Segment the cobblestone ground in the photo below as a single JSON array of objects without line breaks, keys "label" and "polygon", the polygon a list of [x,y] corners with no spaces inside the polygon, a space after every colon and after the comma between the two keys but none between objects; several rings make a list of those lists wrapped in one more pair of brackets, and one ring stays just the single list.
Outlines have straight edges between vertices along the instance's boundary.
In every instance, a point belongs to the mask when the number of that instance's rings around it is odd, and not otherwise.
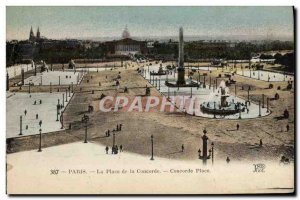
[{"label": "cobblestone ground", "polygon": [[[144,101],[145,86],[152,86],[143,77],[138,74],[137,69],[147,64],[138,64],[127,62],[127,69],[119,67],[99,72],[90,72],[84,76],[84,78],[80,85],[74,86],[75,93],[64,115],[64,123],[66,128],[71,122],[74,128],[70,133],[81,140],[84,133],[84,128],[81,122],[82,115],[87,113],[90,117],[88,125],[88,135],[89,141],[105,145],[112,146],[112,136],[105,137],[105,130],[116,128],[117,124],[123,123],[122,131],[116,132],[116,145],[122,145],[126,151],[140,154],[149,155],[150,136],[153,134],[154,138],[154,151],[156,156],[175,159],[181,159],[190,160],[197,159],[198,154],[198,150],[202,145],[201,137],[205,128],[209,139],[209,144],[214,141],[215,157],[216,160],[225,160],[228,155],[233,160],[279,160],[283,154],[293,160],[294,146],[294,90],[286,90],[287,82],[272,82],[274,89],[267,89],[270,83],[252,79],[236,75],[232,77],[237,83],[237,95],[243,98],[247,98],[247,91],[242,89],[242,85],[246,88],[251,87],[250,96],[251,101],[257,102],[264,93],[265,97],[273,98],[276,92],[280,96],[279,100],[270,100],[270,106],[271,114],[265,117],[252,119],[233,120],[217,119],[210,119],[186,115],[179,113],[149,112],[127,112],[123,110],[116,112],[103,113],[99,109],[100,96],[103,94],[113,96],[141,96]],[[220,69],[211,72],[201,70],[200,73],[207,73],[206,82],[210,76],[213,80],[221,74],[220,80],[227,80],[223,74],[230,72],[229,68],[223,71]],[[39,91],[48,91],[49,87],[37,86],[31,89],[32,92]],[[121,80],[119,89],[117,89],[113,80],[120,74]],[[289,119],[281,119],[284,109],[288,109],[290,115]],[[160,94],[155,88],[151,88],[151,95],[156,96],[160,96]],[[94,111],[90,113],[87,112],[89,104],[94,107]],[[123,92],[125,85],[129,88],[128,93]],[[185,147],[185,151],[181,153],[181,147],[183,143]],[[235,91],[234,85],[231,85],[229,91]],[[19,91],[18,86],[10,89],[14,91]],[[290,125],[289,132],[286,131],[286,124]],[[259,148],[259,142],[261,138],[263,146]],[[240,126],[239,130],[235,130],[238,123]],[[208,63],[201,63],[200,65],[204,67]],[[20,90],[26,92],[26,86]],[[236,69],[240,70],[240,63]],[[60,66],[53,66],[59,70]],[[89,67],[88,64],[80,67]],[[279,85],[281,90],[276,90]],[[92,68],[98,65],[93,64]],[[117,67],[121,63],[116,63]],[[104,151],[104,149],[99,149],[99,151]],[[164,66],[169,63],[163,63]],[[197,77],[197,71],[194,76]]]}]

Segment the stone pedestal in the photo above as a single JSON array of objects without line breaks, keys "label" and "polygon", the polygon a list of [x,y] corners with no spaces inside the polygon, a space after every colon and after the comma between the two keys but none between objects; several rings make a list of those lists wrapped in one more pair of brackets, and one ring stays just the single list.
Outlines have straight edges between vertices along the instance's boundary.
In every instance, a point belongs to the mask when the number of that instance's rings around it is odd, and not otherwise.
[{"label": "stone pedestal", "polygon": [[183,85],[185,85],[186,84],[185,79],[185,69],[183,68],[178,68],[177,71],[178,71],[177,84],[178,86]]}]

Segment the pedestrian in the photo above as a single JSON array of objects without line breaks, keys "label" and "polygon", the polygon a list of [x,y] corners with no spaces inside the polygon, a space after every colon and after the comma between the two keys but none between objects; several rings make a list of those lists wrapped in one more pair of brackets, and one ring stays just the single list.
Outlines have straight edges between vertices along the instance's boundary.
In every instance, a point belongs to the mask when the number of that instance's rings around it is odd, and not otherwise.
[{"label": "pedestrian", "polygon": [[120,152],[123,152],[123,147],[124,146],[120,145]]},{"label": "pedestrian", "polygon": [[115,154],[115,147],[113,145],[112,150],[112,154]]},{"label": "pedestrian", "polygon": [[42,104],[42,100],[40,100],[40,104]]},{"label": "pedestrian", "polygon": [[262,147],[263,145],[262,139],[260,139],[260,143],[259,146]]},{"label": "pedestrian", "polygon": [[227,155],[226,161],[229,165],[230,159]]},{"label": "pedestrian", "polygon": [[289,125],[287,123],[286,127],[287,133],[289,130]]},{"label": "pedestrian", "polygon": [[119,125],[117,124],[116,130],[119,131]]},{"label": "pedestrian", "polygon": [[36,119],[38,119],[38,114],[36,114]]},{"label": "pedestrian", "polygon": [[237,130],[239,130],[239,124],[236,125]]},{"label": "pedestrian", "polygon": [[118,154],[118,147],[119,146],[115,145],[115,154]]},{"label": "pedestrian", "polygon": [[184,144],[182,144],[181,149],[182,152],[184,152]]},{"label": "pedestrian", "polygon": [[26,117],[27,112],[26,108],[24,112],[24,113]]},{"label": "pedestrian", "polygon": [[108,154],[109,148],[107,145],[105,149],[106,150],[106,154]]},{"label": "pedestrian", "polygon": [[36,105],[36,99],[34,102],[34,105]]},{"label": "pedestrian", "polygon": [[122,128],[122,124],[119,124],[119,129],[121,132]]}]

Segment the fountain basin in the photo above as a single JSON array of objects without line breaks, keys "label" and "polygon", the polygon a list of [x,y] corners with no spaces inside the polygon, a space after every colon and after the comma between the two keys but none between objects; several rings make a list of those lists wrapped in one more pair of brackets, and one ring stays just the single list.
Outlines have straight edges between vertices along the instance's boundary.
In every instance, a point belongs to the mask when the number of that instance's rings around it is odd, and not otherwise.
[{"label": "fountain basin", "polygon": [[166,86],[169,87],[201,87],[199,86],[201,85],[196,82],[192,81],[188,83],[184,84],[177,84],[177,82],[170,82],[166,80],[165,83]]},{"label": "fountain basin", "polygon": [[226,106],[224,107],[219,104],[215,106],[214,107],[215,102],[202,102],[204,103],[200,104],[200,108],[203,113],[211,114],[222,115],[231,115],[241,112],[239,111],[243,112],[245,111],[245,107],[243,104],[239,103],[229,103],[228,106]]}]

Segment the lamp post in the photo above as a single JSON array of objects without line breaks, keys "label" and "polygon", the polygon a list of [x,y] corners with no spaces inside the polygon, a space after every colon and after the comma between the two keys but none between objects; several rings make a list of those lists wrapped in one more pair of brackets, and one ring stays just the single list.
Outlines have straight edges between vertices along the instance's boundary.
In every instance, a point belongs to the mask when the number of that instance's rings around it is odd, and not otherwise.
[{"label": "lamp post", "polygon": [[216,102],[214,100],[214,118],[216,118]]},{"label": "lamp post", "polygon": [[84,114],[82,118],[82,122],[85,123],[85,138],[84,143],[87,143],[87,123],[89,120],[89,116],[88,116]]},{"label": "lamp post", "polygon": [[115,146],[116,140],[116,136],[115,129],[113,129],[112,133],[113,131],[113,148]]},{"label": "lamp post", "polygon": [[239,106],[238,110],[239,108],[239,119],[241,119],[241,106],[242,105],[238,104]]},{"label": "lamp post", "polygon": [[154,138],[152,134],[151,136],[151,159],[149,160],[154,160],[153,153],[154,155],[153,142],[153,138]]},{"label": "lamp post", "polygon": [[64,107],[64,93],[61,95],[63,96],[62,101],[63,104],[62,105],[63,109]]},{"label": "lamp post", "polygon": [[261,101],[259,101],[259,115],[257,116],[261,117]]},{"label": "lamp post", "polygon": [[211,145],[211,152],[212,152],[211,156],[212,160],[212,165],[214,162],[214,142],[212,142]]},{"label": "lamp post", "polygon": [[20,131],[19,135],[22,135],[22,116],[20,116]]},{"label": "lamp post", "polygon": [[[202,137],[203,147],[202,152],[202,156],[201,154],[201,150],[199,149],[198,151],[199,155],[199,159],[201,159],[202,160],[204,165],[206,165],[206,161],[211,158],[212,154],[212,151],[214,150],[210,149],[208,150],[207,146],[207,142],[208,138],[206,135],[207,132],[205,128],[203,131],[204,135]],[[212,142],[212,148],[214,144]]]},{"label": "lamp post", "polygon": [[159,77],[159,82],[158,89],[160,92],[160,79]]},{"label": "lamp post", "polygon": [[60,105],[59,100],[58,98],[57,111],[57,117],[56,121],[59,121],[58,117],[59,115]]},{"label": "lamp post", "polygon": [[269,112],[269,98],[267,96],[267,112]]},{"label": "lamp post", "polygon": [[63,129],[64,128],[63,123],[63,113],[65,112],[61,111],[60,119],[61,125],[61,129]]},{"label": "lamp post", "polygon": [[52,93],[52,82],[50,82],[50,93]]},{"label": "lamp post", "polygon": [[195,111],[196,113],[195,109],[196,99],[194,99],[193,104],[193,116],[195,116]]},{"label": "lamp post", "polygon": [[264,94],[262,94],[262,108],[264,108]]},{"label": "lamp post", "polygon": [[113,134],[113,139],[112,150],[112,154],[114,154],[114,151],[115,147],[114,149],[115,145],[115,129],[112,130]]},{"label": "lamp post", "polygon": [[39,129],[39,147],[38,152],[42,152],[41,145],[41,139],[42,136],[41,132],[42,134],[42,129]]},{"label": "lamp post", "polygon": [[249,94],[250,92],[250,87],[249,87],[247,93],[247,97],[249,103],[250,100]]}]

